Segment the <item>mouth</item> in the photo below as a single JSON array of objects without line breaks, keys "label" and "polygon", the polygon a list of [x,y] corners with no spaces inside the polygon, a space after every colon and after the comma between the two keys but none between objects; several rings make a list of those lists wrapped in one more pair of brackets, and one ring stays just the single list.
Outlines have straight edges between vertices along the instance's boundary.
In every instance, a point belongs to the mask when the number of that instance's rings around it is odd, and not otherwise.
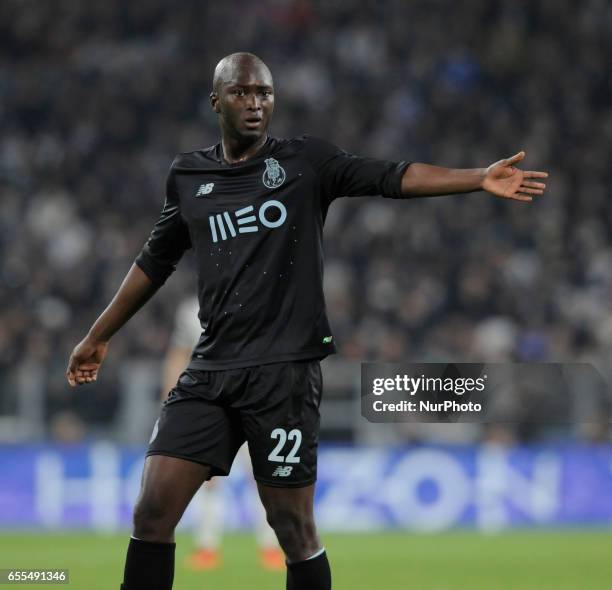
[{"label": "mouth", "polygon": [[246,127],[250,129],[254,129],[260,127],[263,121],[264,120],[260,117],[249,117],[244,119],[244,123]]}]

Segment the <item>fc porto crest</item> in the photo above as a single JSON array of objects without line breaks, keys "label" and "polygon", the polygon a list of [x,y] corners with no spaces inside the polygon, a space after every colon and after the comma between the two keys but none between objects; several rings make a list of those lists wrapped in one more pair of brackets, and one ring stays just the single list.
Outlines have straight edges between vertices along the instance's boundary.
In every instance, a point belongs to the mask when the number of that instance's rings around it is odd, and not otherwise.
[{"label": "fc porto crest", "polygon": [[263,184],[268,188],[273,189],[282,185],[286,179],[286,175],[285,171],[276,159],[272,158],[265,159],[266,169],[263,174],[262,179]]}]

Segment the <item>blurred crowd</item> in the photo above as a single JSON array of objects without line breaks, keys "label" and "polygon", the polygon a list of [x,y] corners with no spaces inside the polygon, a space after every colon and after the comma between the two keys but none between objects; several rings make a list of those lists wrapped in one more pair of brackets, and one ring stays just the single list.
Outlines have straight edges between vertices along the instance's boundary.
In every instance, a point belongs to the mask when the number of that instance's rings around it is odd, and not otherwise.
[{"label": "blurred crowd", "polygon": [[396,160],[422,161],[452,167],[481,167],[525,149],[525,168],[550,171],[547,196],[532,205],[495,199],[485,194],[402,201],[378,198],[338,200],[332,205],[326,228],[326,291],[331,323],[343,355],[354,360],[497,361],[589,361],[608,370],[612,356],[612,210],[607,173],[612,157],[612,6],[605,0],[567,1],[451,1],[277,0],[216,2],[153,0],[144,2],[3,0],[0,11],[0,410],[11,411],[16,367],[43,371],[47,421],[68,410],[89,424],[110,424],[117,409],[121,363],[127,358],[161,358],[167,346],[177,302],[195,291],[194,263],[189,253],[168,283],[113,341],[107,364],[97,386],[71,391],[63,378],[68,355],[115,292],[157,219],[163,200],[164,179],[174,154],[218,142],[217,121],[208,104],[213,65],[224,55],[241,49],[259,54],[270,66],[276,82],[276,110],[271,131],[282,138],[305,133],[326,138],[352,153]]}]

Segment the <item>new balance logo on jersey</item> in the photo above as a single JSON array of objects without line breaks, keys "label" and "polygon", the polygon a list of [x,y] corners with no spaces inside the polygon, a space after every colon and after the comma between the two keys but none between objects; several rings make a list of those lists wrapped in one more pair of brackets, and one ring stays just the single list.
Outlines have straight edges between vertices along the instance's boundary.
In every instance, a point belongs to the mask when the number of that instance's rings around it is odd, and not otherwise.
[{"label": "new balance logo on jersey", "polygon": [[[284,205],[280,201],[274,200],[270,200],[263,203],[259,209],[257,216],[252,214],[255,211],[252,205],[242,208],[232,213],[236,222],[236,227],[229,212],[209,216],[209,222],[213,244],[214,243],[236,237],[238,233],[247,233],[258,232],[259,228],[256,224],[258,219],[263,226],[273,229],[281,226],[285,221],[287,217],[287,211]],[[273,217],[273,211],[277,211],[277,215]]]},{"label": "new balance logo on jersey", "polygon": [[195,195],[195,197],[201,197],[203,196],[211,193],[214,187],[214,183],[207,183],[201,185]]},{"label": "new balance logo on jersey", "polygon": [[291,466],[278,466],[274,471],[272,474],[273,477],[287,477],[291,475],[293,467]]}]

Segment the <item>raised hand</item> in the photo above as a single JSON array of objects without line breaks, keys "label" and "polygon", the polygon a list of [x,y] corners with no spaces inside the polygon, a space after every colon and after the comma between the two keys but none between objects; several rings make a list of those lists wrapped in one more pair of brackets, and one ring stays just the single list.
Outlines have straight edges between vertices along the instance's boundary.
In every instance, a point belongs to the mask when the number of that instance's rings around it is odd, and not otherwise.
[{"label": "raised hand", "polygon": [[540,171],[523,171],[513,165],[524,159],[526,153],[522,151],[509,158],[503,159],[490,165],[486,170],[482,183],[482,189],[498,197],[530,202],[533,200],[533,195],[542,195],[546,187],[544,183],[531,180],[537,178],[547,178],[549,173]]},{"label": "raised hand", "polygon": [[72,387],[96,381],[100,366],[106,355],[108,342],[97,342],[85,337],[74,349],[70,357],[66,372],[67,380]]}]

